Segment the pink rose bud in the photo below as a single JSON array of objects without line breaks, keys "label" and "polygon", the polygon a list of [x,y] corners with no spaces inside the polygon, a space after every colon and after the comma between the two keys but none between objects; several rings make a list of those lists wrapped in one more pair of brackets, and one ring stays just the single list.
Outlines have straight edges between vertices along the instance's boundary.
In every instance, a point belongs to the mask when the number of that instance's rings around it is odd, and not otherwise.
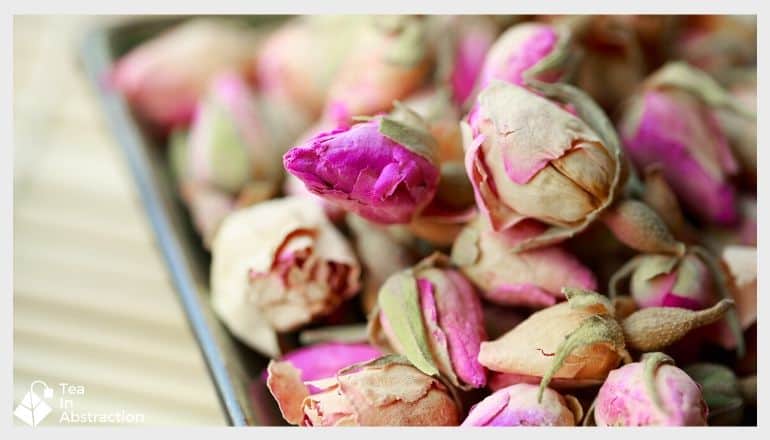
[{"label": "pink rose bud", "polygon": [[631,277],[630,288],[631,295],[639,307],[678,307],[693,310],[703,309],[713,304],[717,298],[711,274],[702,260],[696,255],[692,253],[688,253],[681,257],[652,254],[639,257],[638,264]]},{"label": "pink rose bud", "polygon": [[348,129],[338,129],[317,136],[304,145],[292,148],[284,156],[284,166],[288,172],[302,180],[311,192],[369,220],[382,224],[408,223],[432,200],[438,186],[439,172],[435,157],[435,141],[426,129],[420,125],[419,117],[411,113],[417,122],[401,122],[392,116],[380,116],[370,121],[356,124]]},{"label": "pink rose bud", "polygon": [[706,426],[708,410],[699,385],[682,370],[673,365],[673,361],[662,353],[650,353],[640,362],[631,363],[611,372],[600,389],[595,404],[595,419],[598,426]]},{"label": "pink rose bud", "polygon": [[302,196],[270,200],[232,213],[224,220],[213,242],[211,273],[212,306],[219,317],[236,337],[260,352],[273,357],[280,354],[275,333],[291,331],[330,314],[359,290],[360,267],[351,248],[343,236],[331,225],[319,205]]},{"label": "pink rose bud", "polygon": [[619,152],[608,145],[582,120],[550,101],[522,88],[497,81],[484,89],[479,96],[476,109],[469,117],[472,140],[466,138],[466,167],[475,191],[477,204],[496,231],[507,229],[526,219],[532,219],[552,225],[568,228],[583,224],[607,207],[611,201],[620,176]]},{"label": "pink rose bud", "polygon": [[213,79],[208,93],[200,102],[190,130],[188,167],[189,178],[197,182],[203,182],[223,191],[234,194],[240,190],[250,181],[263,182],[273,188],[272,194],[277,193],[282,174],[280,168],[280,150],[273,142],[271,134],[266,126],[263,113],[266,109],[260,108],[255,96],[241,77],[233,73],[222,73]]},{"label": "pink rose bud", "polygon": [[713,113],[717,103],[710,104],[707,100],[709,96],[717,96],[726,101],[731,99],[715,82],[704,74],[682,64],[669,63],[647,80],[641,93],[631,100],[620,124],[620,130],[626,150],[636,166],[641,169],[656,163],[662,167],[663,175],[686,209],[704,221],[728,226],[738,220],[735,191],[729,180],[738,170],[738,165],[728,146],[724,132]]},{"label": "pink rose bud", "polygon": [[258,37],[251,31],[230,21],[210,19],[192,19],[133,49],[119,60],[111,72],[111,84],[125,95],[127,99],[142,115],[162,128],[186,124],[192,118],[196,103],[213,77],[222,70],[246,71]]},{"label": "pink rose bud", "polygon": [[420,18],[409,16],[371,16],[360,21],[364,29],[355,38],[355,46],[330,85],[323,117],[328,119],[331,114],[345,113],[352,116],[370,115],[389,110],[393,106],[393,101],[403,99],[420,87],[428,74],[430,66],[424,22]]},{"label": "pink rose bud", "polygon": [[563,286],[571,286],[595,291],[597,283],[593,273],[576,258],[558,245],[554,245],[515,253],[510,251],[511,247],[523,238],[541,232],[544,227],[533,224],[528,224],[515,229],[495,233],[483,218],[477,218],[464,229],[455,242],[452,251],[452,260],[469,279],[475,284],[486,299],[497,304],[508,306],[546,307],[554,304],[563,297],[561,290]]},{"label": "pink rose bud", "polygon": [[401,356],[385,356],[366,363],[355,364],[341,370],[334,375],[324,379],[303,383],[299,371],[289,363],[271,361],[268,367],[268,388],[278,404],[284,419],[293,425],[312,426],[456,426],[460,420],[459,409],[446,387],[438,380],[422,373]]},{"label": "pink rose bud", "polygon": [[300,348],[285,354],[281,357],[281,361],[288,362],[295,368],[301,371],[301,380],[305,382],[317,380],[335,376],[338,371],[353,364],[370,361],[381,356],[380,350],[366,343],[350,343],[328,342]]},{"label": "pink rose bud", "polygon": [[[520,86],[525,86],[524,76],[526,72],[547,57],[551,56],[554,52],[564,50],[560,45],[561,36],[555,27],[544,23],[527,22],[514,25],[504,32],[495,42],[489,50],[483,64],[478,80],[478,90],[482,90],[491,84],[493,80],[500,80]],[[556,69],[542,75],[538,75],[538,79],[545,81],[556,81],[561,74],[561,69]]]},{"label": "pink rose bud", "polygon": [[545,391],[541,402],[538,402],[538,386],[529,384],[517,384],[496,391],[471,408],[467,417],[460,426],[575,426],[579,422],[583,412],[580,403],[572,396],[563,396],[548,387]]},{"label": "pink rose bud", "polygon": [[369,321],[371,340],[404,355],[422,372],[432,375],[440,373],[454,385],[463,388],[480,388],[486,384],[486,372],[477,359],[480,344],[486,337],[483,321],[481,304],[472,286],[460,272],[448,268],[446,258],[439,254],[434,254],[411,268],[391,276],[380,289],[378,299],[379,311]]},{"label": "pink rose bud", "polygon": [[306,112],[311,119],[317,118],[320,114],[327,97],[329,87],[335,80],[337,73],[351,52],[363,28],[360,17],[350,16],[303,16],[288,21],[269,36],[260,48],[256,61],[256,71],[260,87],[266,95],[292,103],[299,111]]}]

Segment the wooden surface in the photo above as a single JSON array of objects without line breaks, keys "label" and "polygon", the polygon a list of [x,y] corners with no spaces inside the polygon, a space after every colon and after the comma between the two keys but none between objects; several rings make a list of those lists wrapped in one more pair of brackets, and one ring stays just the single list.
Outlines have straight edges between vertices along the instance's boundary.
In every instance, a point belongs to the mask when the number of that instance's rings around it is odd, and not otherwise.
[{"label": "wooden surface", "polygon": [[[173,287],[123,156],[105,124],[93,93],[77,62],[78,43],[89,27],[114,18],[94,17],[34,17],[14,18],[14,406],[20,402],[33,380],[45,380],[54,390],[53,412],[40,426],[59,426],[60,382],[83,385],[86,395],[71,397],[76,412],[99,412],[122,411],[143,414],[146,425],[221,425],[225,423],[216,394]],[[15,418],[15,425],[25,426]]]}]

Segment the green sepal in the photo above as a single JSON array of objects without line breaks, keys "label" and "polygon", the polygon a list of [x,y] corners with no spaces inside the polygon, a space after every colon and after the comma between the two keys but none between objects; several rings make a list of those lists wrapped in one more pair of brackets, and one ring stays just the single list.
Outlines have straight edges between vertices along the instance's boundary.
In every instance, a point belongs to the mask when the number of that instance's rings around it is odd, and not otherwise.
[{"label": "green sepal", "polygon": [[542,402],[542,396],[545,389],[550,382],[553,376],[562,366],[568,356],[578,348],[596,343],[606,343],[610,344],[620,353],[622,358],[628,358],[629,356],[626,350],[621,327],[613,318],[604,317],[600,315],[593,315],[582,322],[575,330],[565,337],[564,341],[559,346],[556,351],[555,357],[549,369],[543,376],[540,383],[538,393],[538,403]]},{"label": "green sepal", "polygon": [[378,297],[378,305],[388,321],[406,356],[412,364],[424,373],[430,375],[438,375],[439,371],[434,362],[428,343],[420,305],[417,282],[411,270],[406,270],[390,276],[379,290]]},{"label": "green sepal", "polygon": [[667,355],[661,352],[655,352],[651,353],[646,353],[642,356],[643,368],[643,376],[646,389],[652,399],[653,403],[661,413],[666,414],[666,409],[658,392],[655,380],[655,377],[658,367],[663,364],[668,364],[673,365],[674,363],[673,359]]},{"label": "green sepal", "polygon": [[250,179],[251,171],[251,161],[248,153],[248,149],[235,123],[229,114],[221,106],[211,103],[206,110],[210,131],[209,138],[204,141],[211,143],[208,160],[210,161],[211,178],[214,184],[224,190],[232,193],[236,192]]},{"label": "green sepal", "polygon": [[423,119],[416,113],[398,101],[394,101],[394,111],[390,114],[381,118],[380,122],[379,131],[384,136],[405,147],[411,151],[422,156],[434,164],[437,163],[437,142],[430,133]]}]

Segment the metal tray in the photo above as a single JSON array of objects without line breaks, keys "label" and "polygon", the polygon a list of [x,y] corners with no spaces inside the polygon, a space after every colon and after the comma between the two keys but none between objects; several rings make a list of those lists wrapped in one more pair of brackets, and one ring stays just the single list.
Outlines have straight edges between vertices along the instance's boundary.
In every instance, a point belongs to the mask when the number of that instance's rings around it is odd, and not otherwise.
[{"label": "metal tray", "polygon": [[[229,424],[234,426],[261,425],[285,425],[260,376],[268,360],[233,338],[215,316],[210,304],[208,288],[209,258],[193,228],[186,210],[177,196],[162,141],[140,122],[122,95],[106,86],[105,79],[113,62],[137,44],[190,17],[186,16],[163,16],[138,19],[93,30],[85,37],[80,49],[80,60],[97,93],[108,123],[127,159],[146,211],[191,328],[197,340]],[[240,18],[255,26],[274,25],[286,16],[253,16]]]}]

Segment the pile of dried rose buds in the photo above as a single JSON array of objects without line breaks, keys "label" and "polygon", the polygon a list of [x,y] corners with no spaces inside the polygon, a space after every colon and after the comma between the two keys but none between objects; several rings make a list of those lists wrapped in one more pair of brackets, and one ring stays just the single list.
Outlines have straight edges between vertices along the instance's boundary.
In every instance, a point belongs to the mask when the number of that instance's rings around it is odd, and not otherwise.
[{"label": "pile of dried rose buds", "polygon": [[247,27],[232,19],[192,19],[135,48],[117,63],[110,79],[143,118],[169,137],[169,160],[182,197],[206,247],[211,251],[211,302],[232,335],[271,360],[263,379],[287,423],[305,426],[357,425],[570,426],[724,425],[756,423],[756,22],[750,18],[727,16],[614,16],[298,16],[272,27]]}]

